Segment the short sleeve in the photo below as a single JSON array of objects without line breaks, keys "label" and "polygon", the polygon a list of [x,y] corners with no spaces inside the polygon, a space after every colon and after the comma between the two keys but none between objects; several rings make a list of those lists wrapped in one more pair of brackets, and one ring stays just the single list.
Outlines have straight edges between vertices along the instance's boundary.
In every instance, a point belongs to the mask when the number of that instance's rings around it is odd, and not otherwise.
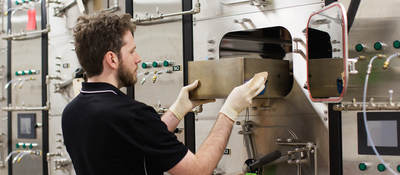
[{"label": "short sleeve", "polygon": [[154,163],[159,168],[164,172],[174,167],[186,155],[188,148],[182,143],[181,143],[173,133],[169,132],[167,127],[153,108],[144,104],[140,103],[136,103],[131,109],[128,117],[124,117],[127,122],[122,124],[126,127],[115,127],[122,136],[123,134],[125,139],[144,154],[146,158],[146,162],[149,161]]}]

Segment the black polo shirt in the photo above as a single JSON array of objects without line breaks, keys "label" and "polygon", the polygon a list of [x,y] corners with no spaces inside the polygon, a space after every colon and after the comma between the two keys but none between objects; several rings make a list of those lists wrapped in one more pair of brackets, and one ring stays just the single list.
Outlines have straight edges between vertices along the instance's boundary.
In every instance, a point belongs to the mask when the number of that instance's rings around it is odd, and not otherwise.
[{"label": "black polo shirt", "polygon": [[134,175],[146,174],[151,175],[155,174],[159,175],[175,166],[186,154],[188,150],[186,146],[179,142],[174,134],[168,131],[167,127],[153,108],[130,98],[115,87],[106,83],[83,83],[81,93],[67,105],[62,114],[62,127],[65,145],[73,163],[77,175],[99,175],[103,174]]}]

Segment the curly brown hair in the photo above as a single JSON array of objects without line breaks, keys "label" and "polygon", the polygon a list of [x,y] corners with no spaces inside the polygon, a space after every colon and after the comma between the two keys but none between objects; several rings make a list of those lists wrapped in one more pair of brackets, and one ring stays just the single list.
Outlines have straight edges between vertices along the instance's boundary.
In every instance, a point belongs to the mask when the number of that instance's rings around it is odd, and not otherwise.
[{"label": "curly brown hair", "polygon": [[135,25],[130,21],[132,17],[128,14],[119,15],[108,13],[100,13],[90,16],[82,16],[77,19],[77,23],[74,28],[75,50],[79,61],[82,67],[86,72],[87,77],[91,77],[93,76],[100,75],[103,70],[103,66],[102,63],[104,55],[109,51],[115,52],[119,58],[121,48],[124,44],[122,40],[123,36],[125,32],[129,31],[133,34],[135,29]]}]

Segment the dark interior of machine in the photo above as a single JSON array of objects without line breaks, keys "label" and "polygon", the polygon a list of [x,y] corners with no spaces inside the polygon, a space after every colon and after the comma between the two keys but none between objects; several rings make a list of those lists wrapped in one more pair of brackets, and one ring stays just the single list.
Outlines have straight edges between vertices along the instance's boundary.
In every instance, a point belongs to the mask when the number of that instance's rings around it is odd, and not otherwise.
[{"label": "dark interior of machine", "polygon": [[226,34],[221,41],[220,46],[220,58],[228,57],[243,56],[257,56],[261,58],[278,59],[283,59],[288,52],[292,52],[292,39],[290,34],[288,30],[282,27],[270,27],[272,28],[267,28],[252,30],[233,32]]},{"label": "dark interior of machine", "polygon": [[329,58],[332,58],[332,48],[331,39],[330,35],[326,32],[319,30],[314,29],[312,28],[308,28],[308,53],[309,59]]}]

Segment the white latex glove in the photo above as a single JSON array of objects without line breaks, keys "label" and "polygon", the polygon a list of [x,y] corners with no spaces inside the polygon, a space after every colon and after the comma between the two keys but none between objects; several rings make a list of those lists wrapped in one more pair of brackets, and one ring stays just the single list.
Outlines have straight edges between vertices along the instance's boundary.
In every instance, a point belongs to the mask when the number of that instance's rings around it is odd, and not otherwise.
[{"label": "white latex glove", "polygon": [[265,83],[269,74],[266,72],[262,72],[254,75],[254,76],[251,80],[240,86],[234,88],[229,95],[226,100],[220,111],[222,113],[229,117],[231,120],[235,121],[235,120],[240,112],[241,113],[245,108],[249,107],[252,103],[252,99],[260,93],[262,92],[262,91],[265,87]]},{"label": "white latex glove", "polygon": [[182,120],[185,115],[189,112],[195,107],[206,103],[213,102],[215,101],[215,99],[205,100],[190,100],[189,97],[189,91],[191,91],[198,87],[198,82],[200,81],[197,80],[192,83],[182,88],[179,94],[177,99],[174,103],[169,109],[175,115],[178,120]]}]

